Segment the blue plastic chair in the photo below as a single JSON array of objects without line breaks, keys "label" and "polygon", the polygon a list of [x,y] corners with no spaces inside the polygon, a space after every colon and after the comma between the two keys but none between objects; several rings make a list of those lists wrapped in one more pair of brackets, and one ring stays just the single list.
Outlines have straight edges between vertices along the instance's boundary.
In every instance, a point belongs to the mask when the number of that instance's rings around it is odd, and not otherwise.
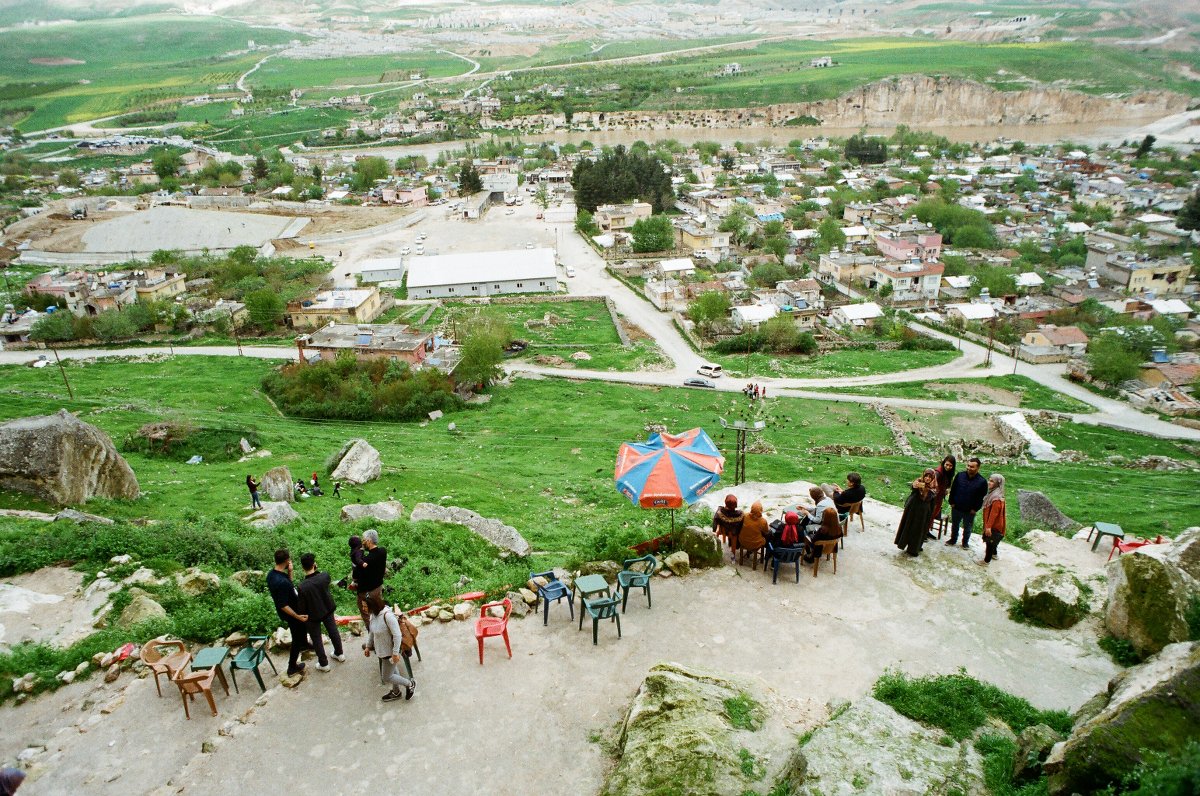
[{"label": "blue plastic chair", "polygon": [[606,597],[593,600],[582,599],[582,608],[591,616],[593,625],[593,644],[598,645],[598,624],[601,619],[608,619],[616,622],[618,633],[618,638],[621,638],[620,614],[617,610],[618,603],[615,597]]},{"label": "blue plastic chair", "polygon": [[799,583],[800,566],[801,560],[804,555],[805,551],[803,547],[779,547],[774,549],[772,556],[773,566],[773,573],[772,582],[774,585],[777,581],[780,565],[793,563],[795,564],[796,582]]},{"label": "blue plastic chair", "polygon": [[[648,608],[652,608],[651,589],[651,579],[657,568],[657,560],[651,553],[641,557],[623,560],[623,570],[617,574],[617,590],[623,593],[621,610],[623,614],[626,609],[629,593],[632,588],[641,588],[647,598]],[[644,568],[638,569],[631,568],[639,564],[645,564]]]},{"label": "blue plastic chair", "polygon": [[544,617],[544,626],[548,625],[548,614],[550,602],[560,600],[565,597],[568,601],[571,619],[574,620],[573,605],[573,594],[562,581],[558,580],[552,570],[540,573],[530,573],[530,581],[540,577],[546,579],[546,585],[538,587],[537,592],[543,603]]}]

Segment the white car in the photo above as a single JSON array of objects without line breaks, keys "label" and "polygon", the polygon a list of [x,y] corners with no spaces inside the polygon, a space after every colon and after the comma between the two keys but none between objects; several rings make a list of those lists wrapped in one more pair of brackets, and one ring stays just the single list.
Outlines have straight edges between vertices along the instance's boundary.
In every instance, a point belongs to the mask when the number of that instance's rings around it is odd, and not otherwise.
[{"label": "white car", "polygon": [[401,254],[403,255],[407,255],[411,253],[411,248],[408,246],[404,246],[401,250]]},{"label": "white car", "polygon": [[422,233],[418,235],[416,239],[418,243],[422,243],[426,240],[427,236],[425,233]]},{"label": "white car", "polygon": [[566,277],[573,278],[576,276],[576,270],[572,267],[569,266],[565,268]]},{"label": "white car", "polygon": [[418,244],[415,251],[415,255],[424,255],[425,251],[423,245]]},{"label": "white car", "polygon": [[528,242],[530,243],[527,243],[525,248],[528,249],[534,249],[536,245],[532,242]]}]

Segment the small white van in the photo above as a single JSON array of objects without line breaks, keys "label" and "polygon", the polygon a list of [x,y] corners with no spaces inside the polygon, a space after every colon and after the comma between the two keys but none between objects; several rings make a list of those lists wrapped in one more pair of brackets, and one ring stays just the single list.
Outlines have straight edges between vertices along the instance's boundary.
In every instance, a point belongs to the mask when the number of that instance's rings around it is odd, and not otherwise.
[{"label": "small white van", "polygon": [[700,375],[712,378],[719,378],[722,374],[722,366],[715,364],[706,363],[700,366],[697,371]]},{"label": "small white van", "polygon": [[565,269],[565,273],[568,278],[573,278],[576,276],[576,272],[574,268],[568,265]]}]

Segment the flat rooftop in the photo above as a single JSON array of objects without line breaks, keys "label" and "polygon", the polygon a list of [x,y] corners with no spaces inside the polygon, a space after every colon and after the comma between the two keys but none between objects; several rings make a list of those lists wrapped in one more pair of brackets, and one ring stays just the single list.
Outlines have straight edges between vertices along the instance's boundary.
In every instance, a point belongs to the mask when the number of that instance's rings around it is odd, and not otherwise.
[{"label": "flat rooftop", "polygon": [[141,253],[164,249],[224,251],[243,245],[259,248],[271,240],[293,237],[308,223],[309,219],[265,214],[202,210],[160,206],[97,223],[82,234],[83,251],[93,253]]},{"label": "flat rooftop", "polygon": [[525,279],[556,279],[557,275],[554,249],[549,248],[536,248],[413,257],[409,260],[408,290],[424,287],[510,281]]}]

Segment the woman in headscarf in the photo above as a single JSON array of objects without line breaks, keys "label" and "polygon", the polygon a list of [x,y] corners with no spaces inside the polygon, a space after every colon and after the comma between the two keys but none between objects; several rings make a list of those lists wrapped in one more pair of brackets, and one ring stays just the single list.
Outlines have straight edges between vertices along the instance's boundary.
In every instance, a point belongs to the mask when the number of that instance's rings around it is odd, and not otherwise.
[{"label": "woman in headscarf", "polygon": [[7,767],[0,769],[0,796],[13,796],[26,778],[25,772],[19,769]]},{"label": "woman in headscarf", "polygon": [[795,511],[787,511],[784,517],[784,524],[776,530],[771,532],[769,540],[771,547],[775,548],[786,547],[790,548],[799,546],[804,542],[800,524],[800,514]]},{"label": "woman in headscarf", "polygon": [[761,501],[757,501],[752,504],[750,511],[744,518],[738,538],[737,546],[739,550],[750,553],[753,560],[753,554],[765,546],[769,532],[769,525],[763,514],[763,509]]},{"label": "woman in headscarf", "polygon": [[820,525],[811,539],[807,540],[808,552],[806,556],[806,561],[814,560],[820,551],[816,543],[820,541],[837,540],[843,536],[841,523],[839,519],[837,510],[833,508],[825,508],[822,513]]},{"label": "woman in headscarf", "polygon": [[729,493],[724,499],[724,505],[718,508],[713,517],[712,529],[718,537],[724,537],[732,551],[736,549],[738,537],[744,521],[744,513],[737,508],[738,504],[737,497]]},{"label": "woman in headscarf", "polygon": [[934,469],[928,467],[921,477],[912,482],[910,494],[906,500],[903,513],[896,533],[895,542],[896,546],[914,557],[920,555],[929,525],[937,489],[937,475]]},{"label": "woman in headscarf", "polygon": [[937,486],[929,521],[929,538],[933,538],[931,532],[934,519],[940,518],[944,499],[948,492],[956,471],[956,458],[952,455],[947,455],[935,470]]},{"label": "woman in headscarf", "polygon": [[992,474],[988,480],[988,491],[983,503],[981,512],[983,523],[983,536],[985,544],[985,555],[982,561],[976,562],[985,567],[993,558],[998,558],[997,548],[1006,533],[1005,478],[999,474]]}]

